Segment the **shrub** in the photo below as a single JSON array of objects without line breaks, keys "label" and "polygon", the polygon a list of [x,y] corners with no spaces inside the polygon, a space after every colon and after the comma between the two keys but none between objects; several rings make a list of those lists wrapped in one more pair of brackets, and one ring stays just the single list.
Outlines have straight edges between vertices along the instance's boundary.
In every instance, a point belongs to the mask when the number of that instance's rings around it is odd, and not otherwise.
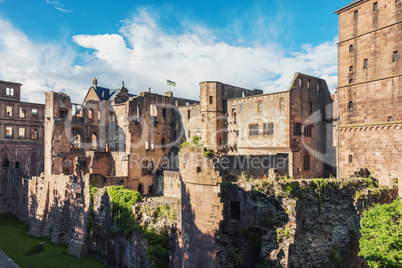
[{"label": "shrub", "polygon": [[370,267],[402,267],[402,235],[401,231],[402,223],[401,219],[402,209],[402,203],[398,200],[396,200],[390,204],[377,205],[363,212],[363,216],[361,222],[361,237],[359,242],[360,248],[359,256],[363,256],[367,261]]}]

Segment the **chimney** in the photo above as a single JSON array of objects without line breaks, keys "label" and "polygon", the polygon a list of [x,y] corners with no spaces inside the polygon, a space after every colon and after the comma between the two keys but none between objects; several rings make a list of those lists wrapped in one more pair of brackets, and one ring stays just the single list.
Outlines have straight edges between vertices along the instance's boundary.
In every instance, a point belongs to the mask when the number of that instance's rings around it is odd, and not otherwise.
[{"label": "chimney", "polygon": [[97,89],[97,80],[95,77],[93,80],[93,88],[96,89]]}]

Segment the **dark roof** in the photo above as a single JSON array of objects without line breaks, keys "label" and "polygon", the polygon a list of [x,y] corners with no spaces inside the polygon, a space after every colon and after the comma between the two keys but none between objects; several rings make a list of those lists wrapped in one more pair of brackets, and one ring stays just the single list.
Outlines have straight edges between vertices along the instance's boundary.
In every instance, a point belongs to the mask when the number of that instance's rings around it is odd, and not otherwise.
[{"label": "dark roof", "polygon": [[347,5],[335,11],[335,13],[339,14],[339,13],[345,9],[346,9],[364,0],[355,0],[353,1]]},{"label": "dark roof", "polygon": [[91,88],[94,88],[95,92],[100,100],[109,100],[120,90],[116,89],[110,89],[102,87],[97,86],[96,89],[93,87]]}]

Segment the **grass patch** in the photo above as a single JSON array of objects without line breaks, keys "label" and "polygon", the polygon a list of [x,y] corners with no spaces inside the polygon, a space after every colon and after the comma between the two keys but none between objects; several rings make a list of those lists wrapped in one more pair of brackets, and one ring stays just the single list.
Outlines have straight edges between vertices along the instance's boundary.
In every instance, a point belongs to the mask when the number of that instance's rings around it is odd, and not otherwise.
[{"label": "grass patch", "polygon": [[27,267],[105,267],[102,263],[92,257],[85,257],[80,259],[67,253],[67,245],[56,245],[49,240],[51,239],[44,237],[38,238],[25,234],[29,231],[29,227],[19,220],[14,215],[7,213],[9,214],[0,214],[0,249],[14,261],[18,265],[22,268]]}]

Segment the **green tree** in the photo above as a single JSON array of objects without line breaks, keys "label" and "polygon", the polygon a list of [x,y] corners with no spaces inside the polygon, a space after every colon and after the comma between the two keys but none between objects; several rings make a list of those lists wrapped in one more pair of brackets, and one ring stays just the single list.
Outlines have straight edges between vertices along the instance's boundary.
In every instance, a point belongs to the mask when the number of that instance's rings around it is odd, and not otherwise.
[{"label": "green tree", "polygon": [[396,200],[390,204],[376,205],[363,213],[363,217],[361,221],[361,237],[359,242],[360,246],[359,256],[363,256],[367,261],[371,268],[388,267],[402,267],[402,223],[401,219],[402,209],[402,203],[398,200]]}]

